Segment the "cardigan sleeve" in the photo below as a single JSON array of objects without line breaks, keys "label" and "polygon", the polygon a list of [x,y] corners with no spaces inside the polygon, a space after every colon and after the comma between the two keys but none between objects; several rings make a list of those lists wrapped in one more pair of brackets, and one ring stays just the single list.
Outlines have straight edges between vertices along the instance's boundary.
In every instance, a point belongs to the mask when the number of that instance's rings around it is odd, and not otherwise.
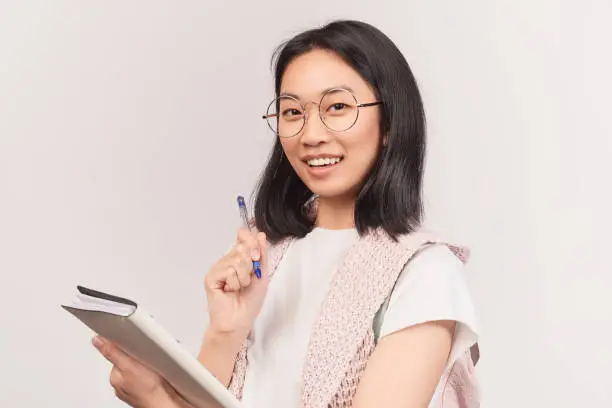
[{"label": "cardigan sleeve", "polygon": [[381,310],[381,316],[374,328],[378,338],[382,338],[392,333],[411,326],[430,321],[441,320],[452,320],[457,322],[452,348],[448,362],[449,366],[478,340],[478,334],[477,323],[473,304],[465,277],[463,264],[445,245],[436,245],[425,249],[414,257],[406,266],[399,276],[390,298],[386,311]]}]

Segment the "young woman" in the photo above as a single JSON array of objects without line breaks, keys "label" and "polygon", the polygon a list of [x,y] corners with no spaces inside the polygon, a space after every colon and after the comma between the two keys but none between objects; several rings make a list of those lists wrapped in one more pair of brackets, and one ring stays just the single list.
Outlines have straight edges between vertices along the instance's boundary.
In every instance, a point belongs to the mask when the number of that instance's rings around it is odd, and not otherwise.
[{"label": "young woman", "polygon": [[[204,278],[210,317],[198,360],[241,399],[245,407],[387,407],[475,407],[479,405],[473,370],[477,337],[475,317],[462,269],[467,252],[432,235],[423,228],[421,195],[425,150],[425,120],[421,97],[409,65],[391,40],[371,25],[354,21],[338,21],[300,34],[283,45],[275,56],[275,96],[264,116],[277,139],[257,191],[254,222],[257,232],[238,231],[235,246],[215,263]],[[182,407],[187,406],[164,381],[108,342],[98,338],[94,342],[114,366],[110,378],[119,398],[137,407]],[[253,272],[253,260],[261,260],[264,275],[258,279]]]}]

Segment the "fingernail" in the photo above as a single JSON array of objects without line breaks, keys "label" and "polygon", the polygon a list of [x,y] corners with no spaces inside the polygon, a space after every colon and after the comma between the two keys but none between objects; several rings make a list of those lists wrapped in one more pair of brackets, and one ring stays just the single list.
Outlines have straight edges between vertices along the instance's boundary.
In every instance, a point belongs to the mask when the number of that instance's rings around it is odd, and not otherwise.
[{"label": "fingernail", "polygon": [[260,253],[258,249],[252,249],[251,252],[251,256],[252,260],[257,261],[260,259]]},{"label": "fingernail", "polygon": [[95,336],[92,340],[93,345],[98,348],[102,346],[103,345],[103,341],[101,340],[99,336]]}]

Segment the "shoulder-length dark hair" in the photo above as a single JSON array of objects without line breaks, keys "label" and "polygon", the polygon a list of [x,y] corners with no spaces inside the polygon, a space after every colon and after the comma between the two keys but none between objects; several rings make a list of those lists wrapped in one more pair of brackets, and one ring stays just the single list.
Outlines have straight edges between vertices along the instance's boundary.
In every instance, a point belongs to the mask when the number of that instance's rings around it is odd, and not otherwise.
[{"label": "shoulder-length dark hair", "polygon": [[[386,146],[381,136],[380,153],[365,180],[356,200],[355,215],[355,225],[361,236],[371,229],[382,227],[394,240],[400,234],[408,233],[415,229],[422,220],[422,185],[425,151],[425,116],[421,96],[412,72],[405,58],[393,42],[377,28],[363,22],[342,20],[332,22],[322,27],[302,32],[278,47],[273,56],[275,79],[275,94],[279,95],[283,75],[288,65],[293,59],[314,49],[324,49],[334,52],[359,73],[364,80],[368,82],[382,102],[380,128],[381,135],[386,137]],[[258,230],[265,232],[269,240],[274,243],[288,236],[303,237],[314,228],[314,221],[304,210],[304,206],[313,194],[300,179],[285,156],[278,137],[257,187],[254,208],[255,224]]]}]

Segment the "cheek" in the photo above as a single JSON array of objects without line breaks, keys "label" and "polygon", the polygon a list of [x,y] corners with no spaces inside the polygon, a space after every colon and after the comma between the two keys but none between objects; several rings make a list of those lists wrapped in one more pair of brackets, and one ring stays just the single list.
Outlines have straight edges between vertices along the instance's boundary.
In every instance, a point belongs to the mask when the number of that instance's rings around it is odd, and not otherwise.
[{"label": "cheek", "polygon": [[292,153],[296,149],[292,147],[292,144],[290,139],[280,139],[280,143],[285,155],[288,156],[292,155]]},{"label": "cheek", "polygon": [[290,139],[281,139],[280,143],[283,149],[285,155],[289,160],[291,164],[295,167],[296,161],[299,161],[299,157],[298,146],[297,138],[292,138]]},{"label": "cheek", "polygon": [[353,158],[351,167],[353,172],[361,177],[368,173],[374,162],[378,154],[377,149],[377,144],[373,143],[368,144],[370,145],[361,145],[356,153]]},{"label": "cheek", "polygon": [[354,165],[364,168],[360,171],[364,172],[368,170],[376,158],[379,152],[379,147],[380,135],[377,127],[369,127],[362,131],[348,142],[351,145],[346,147],[349,155],[350,153]]}]

